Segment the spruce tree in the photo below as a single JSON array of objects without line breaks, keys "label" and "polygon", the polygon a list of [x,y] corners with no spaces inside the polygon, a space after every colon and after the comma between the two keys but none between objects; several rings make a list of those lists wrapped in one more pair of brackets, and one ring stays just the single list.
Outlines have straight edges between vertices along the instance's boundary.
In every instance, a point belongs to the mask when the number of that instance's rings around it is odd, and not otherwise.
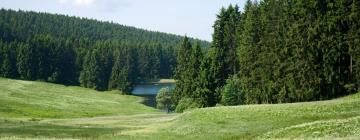
[{"label": "spruce tree", "polygon": [[[3,59],[5,53],[3,52],[5,45],[1,39],[0,40],[0,67],[2,67]],[[0,68],[0,76],[2,74],[2,70]]]},{"label": "spruce tree", "polygon": [[130,48],[123,48],[126,50],[120,50],[118,49],[115,53],[115,62],[113,66],[111,75],[109,83],[109,89],[117,89],[126,93],[130,93],[132,89],[133,84],[135,79],[133,71],[134,68],[133,63],[132,53]]},{"label": "spruce tree", "polygon": [[102,89],[99,87],[100,79],[101,68],[100,67],[100,60],[99,51],[98,49],[94,49],[94,50],[88,52],[86,56],[84,61],[82,73],[81,71],[80,75],[80,79],[79,77],[80,84],[84,87],[90,88],[98,90]]},{"label": "spruce tree", "polygon": [[260,63],[258,54],[261,53],[259,45],[260,37],[260,27],[258,4],[252,2],[248,0],[245,6],[245,9],[243,17],[243,28],[242,33],[240,36],[241,39],[239,44],[240,44],[238,51],[240,66],[239,76],[244,87],[246,99],[246,103],[259,103],[261,102],[259,98],[261,95],[260,91],[261,91],[259,86],[261,81],[260,80],[260,75],[261,71],[259,68]]},{"label": "spruce tree", "polygon": [[19,45],[17,57],[17,69],[21,79],[31,80],[35,80],[36,78],[37,68],[36,64],[37,64],[35,56],[35,47],[33,47],[27,44],[21,44],[23,43],[19,44]]},{"label": "spruce tree", "polygon": [[349,47],[350,45],[349,51],[350,55],[349,64],[349,68],[350,80],[354,83],[355,83],[356,88],[360,90],[360,23],[358,22],[360,19],[360,1],[354,0],[353,0],[351,4],[351,8],[350,13],[348,17],[349,25],[349,30],[347,34],[347,40]]},{"label": "spruce tree", "polygon": [[4,43],[2,50],[3,53],[2,58],[3,58],[2,65],[0,65],[1,76],[11,78],[16,78],[18,75],[16,67],[16,53],[15,53],[17,45],[16,43],[10,43],[9,45],[5,45]]},{"label": "spruce tree", "polygon": [[193,55],[192,54],[192,46],[188,38],[186,36],[179,47],[177,58],[177,65],[175,71],[175,78],[177,81],[175,85],[174,94],[174,98],[176,106],[177,104],[181,99],[181,98],[188,97],[193,92],[191,88],[193,83],[192,83],[191,77],[193,79],[191,70],[193,69],[191,65],[191,61],[189,56]]}]

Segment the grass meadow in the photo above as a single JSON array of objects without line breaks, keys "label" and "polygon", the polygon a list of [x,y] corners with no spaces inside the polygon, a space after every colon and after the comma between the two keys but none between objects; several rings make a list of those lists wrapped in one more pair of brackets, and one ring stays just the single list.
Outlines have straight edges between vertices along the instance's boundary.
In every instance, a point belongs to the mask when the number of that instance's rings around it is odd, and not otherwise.
[{"label": "grass meadow", "polygon": [[326,101],[269,105],[250,105],[223,107],[216,107],[190,110],[183,113],[172,113],[168,114],[146,106],[139,102],[143,99],[139,97],[124,95],[117,91],[102,92],[78,87],[68,87],[61,85],[40,82],[15,80],[0,78],[0,140],[43,140],[104,139],[114,140],[119,139],[150,140],[166,139],[203,140],[222,139],[226,140],[253,139],[360,139],[360,93],[332,100]]}]

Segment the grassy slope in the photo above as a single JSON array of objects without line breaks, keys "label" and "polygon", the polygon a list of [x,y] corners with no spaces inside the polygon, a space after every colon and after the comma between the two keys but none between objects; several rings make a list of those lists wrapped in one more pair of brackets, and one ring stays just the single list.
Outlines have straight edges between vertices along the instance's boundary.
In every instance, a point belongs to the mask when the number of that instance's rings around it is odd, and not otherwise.
[{"label": "grassy slope", "polygon": [[130,96],[120,96],[111,92],[102,93],[77,87],[65,87],[60,85],[14,80],[0,79],[0,139],[17,139],[21,138],[34,139],[46,139],[50,138],[55,139],[166,139],[252,139],[309,139],[313,138],[328,139],[337,138],[360,139],[360,93],[342,98],[328,101],[272,105],[251,105],[232,107],[218,107],[192,110],[181,114],[168,114],[162,113],[138,103],[139,98]]},{"label": "grassy slope", "polygon": [[137,114],[141,113],[158,112],[154,109],[146,107],[138,103],[139,98],[132,96],[120,96],[114,91],[101,93],[93,90],[77,87],[67,87],[59,85],[39,82],[23,81],[18,80],[0,79],[0,117],[22,117],[45,118],[64,118],[85,117],[89,117],[102,115]]},{"label": "grassy slope", "polygon": [[[182,117],[177,120],[173,128],[173,132],[179,132],[178,135],[187,135],[192,136],[197,139],[251,139],[255,138],[264,139],[268,139],[272,138],[277,139],[292,139],[297,138],[301,139],[320,138],[328,139],[327,137],[335,138],[356,137],[360,140],[360,93],[349,97],[328,101],[324,101],[303,103],[268,105],[252,105],[233,107],[219,107],[203,109],[200,109],[185,113]],[[177,130],[187,130],[185,131],[175,131]]]}]

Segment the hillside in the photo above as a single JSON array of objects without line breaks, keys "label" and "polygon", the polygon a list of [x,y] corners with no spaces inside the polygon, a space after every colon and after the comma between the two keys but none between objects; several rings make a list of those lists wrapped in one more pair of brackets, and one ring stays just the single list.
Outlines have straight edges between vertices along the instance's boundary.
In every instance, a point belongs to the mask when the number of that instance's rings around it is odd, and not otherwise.
[{"label": "hillside", "polygon": [[356,139],[360,139],[360,93],[337,99],[326,101],[271,105],[250,105],[226,107],[217,107],[191,110],[181,114],[167,114],[145,106],[139,103],[140,98],[131,96],[121,95],[116,92],[102,92],[76,87],[67,87],[60,85],[38,82],[5,79],[1,77],[0,82],[0,139],[190,139],[283,139]]},{"label": "hillside", "polygon": [[[0,12],[0,32],[0,38],[7,41],[14,41],[12,40],[25,41],[32,37],[40,34],[44,34],[62,38],[71,38],[76,39],[85,38],[91,40],[119,40],[129,42],[136,42],[145,43],[156,42],[166,46],[176,46],[181,40],[182,36],[154,31],[150,31],[134,27],[117,24],[118,23],[100,21],[92,19],[56,14],[52,14],[37,12],[19,10],[19,11],[5,9],[1,9]],[[195,39],[191,39],[202,42],[203,45],[209,45],[208,41],[203,41]]]},{"label": "hillside", "polygon": [[99,92],[89,89],[72,86],[65,86],[33,81],[27,81],[13,80],[0,78],[0,116],[3,117],[48,118],[72,118],[89,117],[105,115],[127,115],[143,113],[155,113],[159,111],[139,104],[140,98],[133,96],[125,96],[127,95],[118,96],[122,93],[118,91]]}]

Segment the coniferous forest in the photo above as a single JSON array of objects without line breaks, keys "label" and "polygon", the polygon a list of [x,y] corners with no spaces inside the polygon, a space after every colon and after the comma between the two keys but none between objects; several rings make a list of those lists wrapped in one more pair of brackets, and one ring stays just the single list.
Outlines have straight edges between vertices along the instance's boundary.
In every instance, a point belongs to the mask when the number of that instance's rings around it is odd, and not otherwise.
[{"label": "coniferous forest", "polygon": [[345,95],[356,92],[360,84],[360,10],[360,2],[356,0],[340,0],[336,1],[320,0],[270,0],[254,1],[248,0],[242,13],[237,5],[221,9],[213,26],[214,30],[212,46],[203,54],[198,45],[192,45],[187,39],[183,40],[177,56],[178,63],[174,78],[178,79],[174,93],[174,99],[177,111],[181,111],[187,108],[198,107],[209,107],[217,104],[230,105],[299,102],[303,101],[324,100]]},{"label": "coniferous forest", "polygon": [[[107,22],[101,22],[94,20],[42,13],[9,10],[1,9],[0,14],[0,75],[3,77],[27,80],[37,80],[63,84],[68,85],[77,85],[98,90],[108,90],[117,89],[129,94],[134,84],[146,80],[160,78],[171,78],[176,64],[176,55],[177,45],[183,37],[175,35],[143,30]],[[210,46],[206,41],[196,40],[204,46]]]}]

